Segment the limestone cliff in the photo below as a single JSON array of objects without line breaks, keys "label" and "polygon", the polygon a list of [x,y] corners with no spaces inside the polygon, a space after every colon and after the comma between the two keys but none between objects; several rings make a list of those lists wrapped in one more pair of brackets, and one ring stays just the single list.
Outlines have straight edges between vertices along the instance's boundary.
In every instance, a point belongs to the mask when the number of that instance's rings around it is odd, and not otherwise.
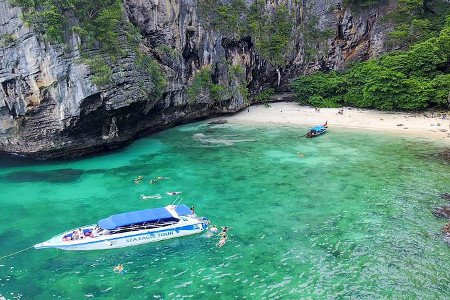
[{"label": "limestone cliff", "polygon": [[[113,71],[112,82],[100,87],[93,83],[91,69],[82,63],[77,35],[69,32],[65,45],[56,45],[45,41],[29,27],[25,26],[20,17],[20,8],[13,7],[5,0],[0,1],[0,151],[38,158],[48,158],[64,156],[75,156],[120,146],[142,133],[150,133],[170,126],[216,115],[238,111],[248,104],[243,88],[255,94],[265,87],[273,87],[280,91],[285,91],[289,82],[293,77],[318,70],[341,69],[352,60],[362,60],[378,56],[383,52],[385,36],[390,27],[380,19],[391,9],[391,1],[384,5],[362,11],[354,12],[342,5],[340,0],[305,0],[301,1],[283,0],[266,0],[265,9],[270,10],[280,5],[287,5],[289,12],[295,15],[292,24],[292,35],[286,54],[288,63],[283,67],[272,65],[259,54],[251,36],[230,38],[206,26],[199,15],[197,0],[124,0],[125,18],[138,28],[143,38],[142,48],[162,66],[168,83],[160,98],[153,97],[147,92],[153,88],[152,83],[133,63],[137,55],[131,50],[111,64]],[[202,90],[192,99],[188,94],[188,88],[193,82],[197,73],[205,67],[209,68],[212,82],[226,88],[226,92],[212,100],[211,94]],[[323,39],[313,41],[305,39],[305,25],[312,26],[311,30],[327,30],[332,34]],[[233,74],[229,69],[234,66],[241,66],[242,74]],[[127,50],[127,39],[121,39],[122,47]],[[313,17],[316,22],[312,25],[305,23]],[[314,49],[313,54],[308,54],[306,49]]]}]

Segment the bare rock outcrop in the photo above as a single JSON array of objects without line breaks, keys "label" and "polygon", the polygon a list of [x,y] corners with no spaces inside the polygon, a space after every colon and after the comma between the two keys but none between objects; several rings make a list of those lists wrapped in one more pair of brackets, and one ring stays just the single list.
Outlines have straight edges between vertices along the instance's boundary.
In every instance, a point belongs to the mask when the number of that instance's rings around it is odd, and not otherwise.
[{"label": "bare rock outcrop", "polygon": [[[253,94],[257,93],[265,87],[273,87],[280,91],[287,91],[289,82],[296,76],[322,70],[342,69],[350,62],[378,56],[383,53],[385,36],[390,24],[381,21],[395,1],[358,12],[345,8],[340,0],[266,1],[265,8],[269,11],[280,5],[286,5],[291,13],[295,12],[296,18],[292,25],[292,37],[287,51],[288,63],[283,67],[275,67],[261,57],[256,48],[252,37],[231,38],[204,25],[199,14],[197,0],[124,0],[125,18],[138,28],[143,38],[143,46],[149,56],[156,60],[164,72],[168,83],[161,96],[155,97],[150,92],[154,87],[151,80],[135,67],[136,54],[128,48],[127,40],[122,38],[120,42],[125,54],[112,64],[112,82],[104,86],[94,85],[92,71],[82,62],[79,46],[79,37],[74,33],[68,33],[66,45],[55,45],[45,41],[32,28],[25,26],[20,17],[20,8],[12,7],[7,0],[0,0],[0,36],[14,37],[6,43],[0,43],[0,152],[39,158],[74,156],[117,147],[128,142],[141,133],[150,133],[177,124],[236,111],[246,107],[248,103],[243,87]],[[203,91],[192,100],[186,90],[192,83],[197,73],[206,67],[210,69],[212,81],[226,88],[227,92],[212,100],[210,94]],[[299,28],[307,25],[320,32],[328,31],[331,35],[317,41],[308,40]],[[239,79],[230,73],[230,66],[240,66],[244,71]],[[315,55],[307,57],[307,48],[314,50]],[[312,25],[306,24],[307,18],[318,20]],[[92,55],[105,55],[94,50]]]}]

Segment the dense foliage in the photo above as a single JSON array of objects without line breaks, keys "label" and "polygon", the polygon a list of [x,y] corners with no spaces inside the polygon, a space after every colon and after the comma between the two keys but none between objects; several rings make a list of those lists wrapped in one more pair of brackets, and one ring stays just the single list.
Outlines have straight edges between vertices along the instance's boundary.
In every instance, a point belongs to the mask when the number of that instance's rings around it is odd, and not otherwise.
[{"label": "dense foliage", "polygon": [[423,41],[438,34],[440,29],[444,26],[446,17],[450,12],[450,4],[445,0],[398,0],[396,8],[385,18],[388,21],[393,22],[395,29],[389,33],[389,37],[388,42],[392,48],[399,49],[403,49],[411,45],[420,41]]},{"label": "dense foliage", "polygon": [[262,103],[269,101],[274,94],[275,96],[275,90],[272,88],[266,88],[262,90],[262,91],[255,95],[254,99],[258,102],[264,102]]},{"label": "dense foliage", "polygon": [[303,76],[295,80],[291,85],[301,103],[324,107],[348,105],[352,106],[374,108],[385,110],[401,109],[408,110],[423,109],[429,107],[437,107],[446,108],[450,97],[450,16],[448,16],[446,24],[437,37],[430,38],[413,46],[407,51],[394,52],[376,60],[371,60],[353,65],[344,73],[333,72],[329,73],[320,72],[307,76]]},{"label": "dense foliage", "polygon": [[[160,96],[165,86],[165,78],[157,63],[148,57],[139,50],[140,35],[132,25],[124,20],[123,4],[121,0],[9,0],[14,5],[20,6],[23,11],[22,17],[26,24],[31,25],[49,42],[62,44],[66,42],[69,36],[74,31],[81,39],[80,49],[84,58],[83,62],[88,64],[93,74],[92,80],[96,84],[102,86],[111,82],[113,73],[112,64],[126,52],[125,47],[132,48],[136,55],[136,64],[138,69],[147,73],[155,87],[152,96]],[[128,46],[120,42],[120,36],[128,37]],[[92,49],[98,50],[96,55],[92,56]]]}]

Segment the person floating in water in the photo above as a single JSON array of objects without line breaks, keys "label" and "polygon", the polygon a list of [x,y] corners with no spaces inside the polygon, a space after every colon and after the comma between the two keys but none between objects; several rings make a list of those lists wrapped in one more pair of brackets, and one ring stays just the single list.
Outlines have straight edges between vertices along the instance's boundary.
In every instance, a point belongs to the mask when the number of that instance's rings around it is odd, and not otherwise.
[{"label": "person floating in water", "polygon": [[215,234],[218,233],[219,230],[218,229],[215,225],[212,225],[210,228],[210,232]]},{"label": "person floating in water", "polygon": [[218,233],[219,230],[218,229],[215,225],[212,225],[209,229],[207,233],[206,232],[206,237],[208,237],[209,238]]},{"label": "person floating in water", "polygon": [[149,181],[150,184],[154,184],[158,182],[159,181],[171,179],[168,177],[163,177],[159,176]]},{"label": "person floating in water", "polygon": [[113,270],[115,273],[119,274],[123,274],[124,270],[124,268],[122,264],[118,264],[120,265],[115,266]]},{"label": "person floating in water", "polygon": [[226,225],[225,227],[222,227],[222,231],[219,235],[223,237],[226,237],[229,229]]},{"label": "person floating in water", "polygon": [[226,235],[222,236],[218,243],[215,245],[220,248],[220,247],[224,246],[227,241],[227,239],[228,239]]},{"label": "person floating in water", "polygon": [[135,184],[139,184],[140,182],[143,178],[143,176],[139,176],[134,180]]},{"label": "person floating in water", "polygon": [[160,199],[162,198],[160,194],[151,195],[149,196],[142,194],[141,193],[140,199],[144,200],[151,199]]},{"label": "person floating in water", "polygon": [[194,213],[195,215],[195,207],[193,206],[191,207],[190,208],[190,209],[193,215]]},{"label": "person floating in water", "polygon": [[182,193],[183,192],[166,192],[167,195],[178,195]]}]

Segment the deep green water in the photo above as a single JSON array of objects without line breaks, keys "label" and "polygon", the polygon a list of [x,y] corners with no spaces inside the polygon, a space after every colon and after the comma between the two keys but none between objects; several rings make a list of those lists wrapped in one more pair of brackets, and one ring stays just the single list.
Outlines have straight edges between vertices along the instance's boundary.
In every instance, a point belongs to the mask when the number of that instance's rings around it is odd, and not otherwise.
[{"label": "deep green water", "polygon": [[[175,128],[135,142],[128,147],[113,153],[75,161],[30,163],[19,163],[4,159],[0,161],[0,257],[45,240],[65,230],[96,221],[111,214],[166,205],[175,201],[174,197],[166,196],[159,200],[141,200],[138,196],[182,190],[183,203],[195,206],[198,214],[209,217],[215,224],[231,226],[230,241],[223,248],[214,247],[219,239],[196,236],[128,248],[88,252],[71,252],[51,249],[41,250],[32,249],[0,261],[0,294],[9,299],[82,299],[92,297],[103,299],[176,299],[181,298],[204,299],[304,299],[344,299],[448,299],[450,295],[450,249],[442,240],[440,229],[446,223],[433,217],[429,209],[444,202],[438,195],[450,191],[450,165],[436,157],[437,145],[404,140],[391,136],[332,130],[321,138],[311,139],[299,138],[299,129],[285,127],[279,128],[232,126],[207,127],[203,122]],[[157,176],[166,176],[172,179],[153,185],[148,184],[148,180]],[[122,262],[127,272],[123,275],[114,274],[113,267]],[[139,174],[147,179],[137,186],[133,181]]]}]

